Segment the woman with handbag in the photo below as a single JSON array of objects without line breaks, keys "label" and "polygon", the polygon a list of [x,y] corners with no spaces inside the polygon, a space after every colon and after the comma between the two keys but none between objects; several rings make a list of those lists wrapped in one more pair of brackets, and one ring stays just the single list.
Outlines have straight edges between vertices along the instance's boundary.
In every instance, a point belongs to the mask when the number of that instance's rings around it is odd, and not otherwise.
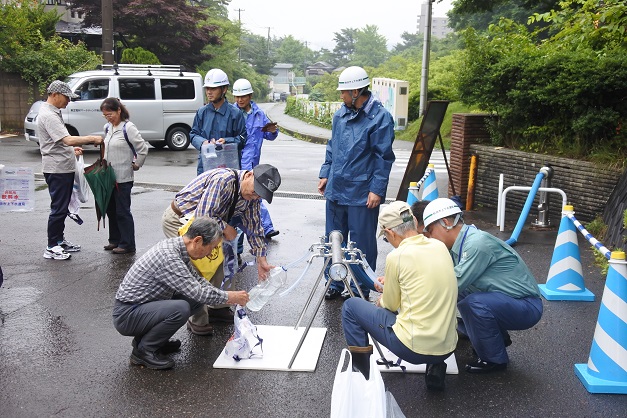
[{"label": "woman with handbag", "polygon": [[129,113],[125,106],[117,98],[109,97],[102,102],[100,109],[108,122],[105,126],[105,158],[114,170],[117,182],[112,194],[106,213],[109,218],[109,244],[103,248],[115,254],[122,254],[133,253],[136,249],[134,231],[134,222],[131,210],[131,191],[134,180],[134,174],[143,164],[148,152],[148,146],[134,124],[129,121]]}]

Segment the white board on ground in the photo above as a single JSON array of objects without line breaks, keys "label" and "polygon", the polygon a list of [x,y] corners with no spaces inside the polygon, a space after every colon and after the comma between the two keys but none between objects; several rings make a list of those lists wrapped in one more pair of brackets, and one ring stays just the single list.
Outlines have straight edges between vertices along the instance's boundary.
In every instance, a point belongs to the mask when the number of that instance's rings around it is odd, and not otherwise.
[{"label": "white board on ground", "polygon": [[296,371],[315,371],[323,342],[326,335],[327,328],[310,328],[291,369],[288,368],[289,363],[304,332],[306,327],[300,327],[296,330],[291,326],[279,326],[257,325],[258,334],[263,340],[263,357],[246,359],[237,361],[226,355],[224,349],[213,364],[214,368],[242,369],[253,370]]}]

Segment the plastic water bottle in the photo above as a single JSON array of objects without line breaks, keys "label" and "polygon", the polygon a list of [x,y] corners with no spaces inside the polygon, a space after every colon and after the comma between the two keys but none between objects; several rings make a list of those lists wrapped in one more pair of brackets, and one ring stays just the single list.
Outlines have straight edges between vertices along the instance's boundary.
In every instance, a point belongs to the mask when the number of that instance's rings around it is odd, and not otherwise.
[{"label": "plastic water bottle", "polygon": [[216,153],[215,144],[208,142],[202,144],[201,149],[201,157],[203,166],[203,170],[206,171],[217,168],[218,166],[218,157]]},{"label": "plastic water bottle", "polygon": [[249,297],[250,299],[246,306],[250,311],[259,311],[278,290],[285,285],[287,277],[287,271],[282,266],[278,266],[271,270],[268,278],[258,284],[249,291]]}]

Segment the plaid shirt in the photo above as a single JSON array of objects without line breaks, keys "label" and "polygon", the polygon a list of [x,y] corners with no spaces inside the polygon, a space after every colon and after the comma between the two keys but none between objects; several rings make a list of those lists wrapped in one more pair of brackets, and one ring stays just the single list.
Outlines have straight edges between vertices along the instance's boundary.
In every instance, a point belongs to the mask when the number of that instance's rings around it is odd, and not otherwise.
[{"label": "plaid shirt", "polygon": [[223,231],[226,227],[228,215],[235,195],[235,178],[233,171],[238,173],[240,185],[237,195],[238,199],[233,216],[240,216],[243,228],[255,256],[266,256],[267,246],[264,235],[260,212],[261,208],[259,199],[249,201],[242,198],[241,193],[241,183],[246,172],[245,170],[234,170],[221,168],[207,171],[198,176],[190,183],[175,195],[175,203],[184,216],[193,212],[195,217],[207,215],[215,219],[220,225]]},{"label": "plaid shirt", "polygon": [[228,297],[226,292],[215,287],[202,277],[197,274],[184,244],[182,236],[161,241],[150,249],[135,262],[125,276],[116,294],[116,299],[122,302],[138,304],[161,300],[170,300],[176,292],[198,302],[213,305],[226,303]]}]

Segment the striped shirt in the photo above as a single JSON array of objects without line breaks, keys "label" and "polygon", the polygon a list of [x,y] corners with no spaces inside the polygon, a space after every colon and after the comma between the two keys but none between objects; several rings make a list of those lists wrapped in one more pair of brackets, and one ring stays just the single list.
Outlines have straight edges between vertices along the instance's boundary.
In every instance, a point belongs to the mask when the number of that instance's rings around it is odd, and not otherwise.
[{"label": "striped shirt", "polygon": [[[174,200],[176,205],[184,216],[193,212],[195,217],[206,215],[215,219],[224,231],[227,225],[228,215],[235,195],[238,199],[233,216],[240,216],[242,223],[242,228],[246,234],[251,247],[255,256],[266,256],[267,246],[264,235],[260,212],[261,208],[259,199],[251,200],[245,200],[241,195],[241,186],[246,170],[232,170],[225,167],[207,171],[199,175],[180,191],[176,195]],[[236,194],[234,172],[238,174],[240,187]]]},{"label": "striped shirt", "polygon": [[169,300],[177,293],[198,302],[213,305],[226,303],[228,296],[226,292],[215,287],[197,273],[191,262],[182,237],[165,239],[152,247],[134,263],[125,276],[116,294],[116,299],[124,303],[138,304],[162,300]]}]

